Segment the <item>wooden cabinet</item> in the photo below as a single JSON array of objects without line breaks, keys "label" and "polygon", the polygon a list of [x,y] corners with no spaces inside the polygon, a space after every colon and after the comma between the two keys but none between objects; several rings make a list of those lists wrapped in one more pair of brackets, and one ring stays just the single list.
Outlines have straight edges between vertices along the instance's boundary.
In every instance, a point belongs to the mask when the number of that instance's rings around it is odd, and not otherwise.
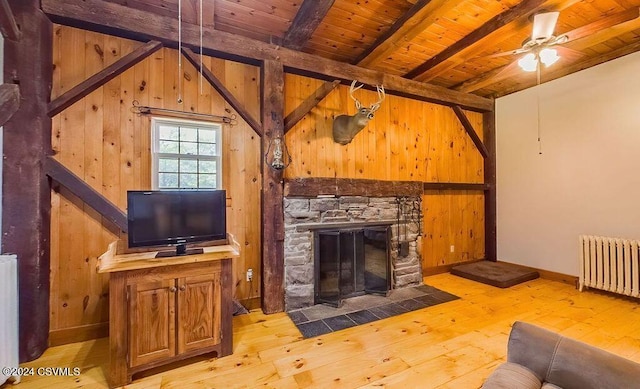
[{"label": "wooden cabinet", "polygon": [[176,352],[175,342],[176,300],[174,280],[163,280],[159,281],[138,282],[129,286],[128,295],[129,340],[129,353],[130,365],[133,367],[175,356]]},{"label": "wooden cabinet", "polygon": [[213,274],[188,277],[178,279],[178,304],[180,308],[180,325],[177,330],[178,347],[178,353],[183,353],[205,347],[211,347],[221,342],[221,331],[219,327],[220,319],[220,273],[211,273]]},{"label": "wooden cabinet", "polygon": [[221,343],[222,336],[221,321],[222,302],[221,295],[221,274],[220,263],[215,263],[203,269],[198,265],[198,271],[206,271],[208,273],[183,277],[171,278],[178,274],[171,270],[166,279],[156,280],[154,275],[148,277],[132,278],[128,285],[128,323],[130,367],[135,367],[195,351],[213,347]]},{"label": "wooden cabinet", "polygon": [[231,258],[238,256],[238,250],[231,245],[222,250],[217,245],[215,249],[198,255],[167,258],[160,260],[154,258],[155,253],[112,255],[107,252],[100,259],[99,271],[110,273],[110,385],[114,387],[130,383],[132,375],[140,371],[205,353],[215,352],[218,357],[232,354],[232,301]]}]

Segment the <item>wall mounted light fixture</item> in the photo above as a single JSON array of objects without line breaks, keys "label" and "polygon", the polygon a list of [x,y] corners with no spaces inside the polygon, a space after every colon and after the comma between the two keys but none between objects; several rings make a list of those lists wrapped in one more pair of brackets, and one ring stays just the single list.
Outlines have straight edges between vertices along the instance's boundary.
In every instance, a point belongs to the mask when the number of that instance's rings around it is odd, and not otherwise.
[{"label": "wall mounted light fixture", "polygon": [[265,154],[265,163],[270,167],[275,170],[282,170],[287,167],[291,164],[292,160],[291,156],[282,137],[277,137],[270,140],[267,150]]}]

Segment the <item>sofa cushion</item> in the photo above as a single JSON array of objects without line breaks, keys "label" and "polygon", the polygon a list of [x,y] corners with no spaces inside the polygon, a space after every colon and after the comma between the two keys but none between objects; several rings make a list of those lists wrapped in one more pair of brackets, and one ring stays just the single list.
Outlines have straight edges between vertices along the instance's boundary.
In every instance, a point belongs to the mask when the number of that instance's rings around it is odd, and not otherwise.
[{"label": "sofa cushion", "polygon": [[483,389],[540,389],[542,384],[541,382],[532,371],[518,364],[506,362],[499,366],[488,378],[482,386]]},{"label": "sofa cushion", "polygon": [[546,377],[556,349],[556,344],[560,339],[560,335],[551,332],[525,322],[516,321],[512,327],[508,343],[507,361],[525,366],[533,372],[541,382],[547,381]]},{"label": "sofa cushion", "polygon": [[559,342],[547,376],[545,380],[567,389],[589,389],[612,388],[640,388],[640,365],[634,362],[590,345],[571,339],[563,337]]}]

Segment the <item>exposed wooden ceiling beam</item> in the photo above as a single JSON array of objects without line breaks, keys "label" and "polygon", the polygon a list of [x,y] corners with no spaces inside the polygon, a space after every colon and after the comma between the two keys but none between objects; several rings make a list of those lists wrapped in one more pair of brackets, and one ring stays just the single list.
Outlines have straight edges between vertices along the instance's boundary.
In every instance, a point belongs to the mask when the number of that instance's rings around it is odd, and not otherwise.
[{"label": "exposed wooden ceiling beam", "polygon": [[[562,45],[556,46],[561,51],[560,56],[564,58],[563,54],[578,53],[580,51],[640,28],[640,9],[637,7],[632,9],[611,15],[573,30],[566,33],[572,40]],[[515,61],[508,65],[491,70],[452,88],[462,92],[470,93],[506,79],[514,75],[520,69],[515,65]],[[565,68],[561,62],[560,65],[564,68]]]},{"label": "exposed wooden ceiling beam", "polygon": [[335,1],[336,0],[304,0],[294,18],[293,22],[284,36],[283,41],[283,46],[294,50],[298,50],[302,49],[320,24]]},{"label": "exposed wooden ceiling beam", "polygon": [[338,79],[331,82],[329,81],[323,83],[319,88],[306,99],[288,115],[284,118],[284,132],[285,134],[299,122],[305,116],[327,96],[341,83]]},{"label": "exposed wooden ceiling beam", "polygon": [[463,127],[469,136],[484,159],[488,158],[489,153],[487,149],[475,131],[472,125],[465,114],[463,110],[458,106],[451,107],[461,123]]},{"label": "exposed wooden ceiling beam", "polygon": [[496,31],[506,25],[522,17],[530,14],[537,10],[544,2],[544,0],[525,0],[509,9],[497,15],[472,32],[423,63],[404,75],[405,78],[414,79],[435,66],[447,60],[460,52],[466,48],[473,45]]},{"label": "exposed wooden ceiling beam", "polygon": [[18,109],[20,104],[20,92],[18,84],[2,84],[0,87],[0,127],[9,120]]},{"label": "exposed wooden ceiling beam", "polygon": [[116,62],[77,85],[58,97],[50,103],[48,113],[50,117],[53,117],[101,86],[113,79],[144,59],[162,47],[162,43],[155,41],[150,41],[121,58]]},{"label": "exposed wooden ceiling beam", "polygon": [[[596,57],[590,58],[580,62],[572,64],[568,66],[560,67],[556,70],[549,72],[543,72],[541,76],[543,83],[557,79],[565,76],[615,59],[627,55],[640,51],[640,40],[639,40],[631,44],[626,45],[618,49]],[[525,83],[520,83],[516,86],[504,90],[496,94],[496,97],[501,97],[527,88],[537,85],[534,78]]]},{"label": "exposed wooden ceiling beam", "polygon": [[594,46],[635,30],[640,29],[640,18],[637,17],[633,19],[619,24],[614,25],[609,28],[603,29],[598,31],[594,31],[590,34],[571,41],[563,45],[569,48],[580,51]]},{"label": "exposed wooden ceiling beam", "polygon": [[[202,65],[202,75],[210,84],[232,107],[259,136],[262,136],[263,132],[262,124],[255,119],[244,106],[225,86],[211,71],[207,66]],[[183,48],[182,50],[185,57],[196,69],[198,71],[200,71],[200,65],[199,58],[193,51],[188,48]]]},{"label": "exposed wooden ceiling beam", "polygon": [[501,43],[509,38],[524,26],[531,28],[532,22],[528,20],[530,16],[543,10],[550,10],[561,11],[581,1],[582,0],[545,0],[538,8],[495,30],[486,37],[464,48],[454,55],[449,57],[446,61],[440,62],[413,79],[424,82],[430,81],[444,73],[475,57],[484,51],[492,47],[498,48]]},{"label": "exposed wooden ceiling beam", "polygon": [[[358,80],[370,85],[384,85],[386,90],[391,94],[450,106],[459,105],[469,110],[481,112],[493,111],[494,107],[493,100],[399,77],[293,50],[205,27],[204,38],[205,54],[237,59],[247,63],[268,60],[280,61],[291,72],[297,72],[327,79]],[[61,2],[54,0],[41,0],[42,8],[55,22],[96,31],[140,40],[157,39],[170,46],[177,47],[178,25],[177,20],[129,8],[118,4],[95,0],[68,0]],[[183,22],[182,31],[183,42],[186,46],[199,47],[199,26]]]},{"label": "exposed wooden ceiling beam", "polygon": [[8,3],[8,0],[0,0],[0,30],[4,38],[11,40],[18,41],[20,38],[21,33],[19,28],[17,24],[13,13]]},{"label": "exposed wooden ceiling beam", "polygon": [[401,47],[409,42],[446,13],[463,1],[455,0],[419,0],[403,15],[383,34],[352,63],[366,67],[386,57]]},{"label": "exposed wooden ceiling beam", "polygon": [[568,36],[568,41],[572,41],[592,35],[600,31],[614,26],[637,18],[640,16],[640,7],[635,7],[599,19],[593,22],[580,27],[563,34]]}]

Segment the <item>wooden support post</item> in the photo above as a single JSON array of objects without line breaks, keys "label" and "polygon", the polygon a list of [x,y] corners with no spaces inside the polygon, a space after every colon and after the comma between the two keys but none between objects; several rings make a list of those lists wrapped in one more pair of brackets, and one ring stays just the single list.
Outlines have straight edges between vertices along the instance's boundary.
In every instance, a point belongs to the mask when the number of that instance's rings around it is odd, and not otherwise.
[{"label": "wooden support post", "polygon": [[488,112],[483,114],[484,145],[486,146],[489,155],[484,160],[484,182],[490,186],[485,192],[484,200],[485,220],[485,259],[492,261],[497,261],[497,233],[496,178],[496,144],[495,121],[495,112]]},{"label": "wooden support post", "polygon": [[4,125],[2,220],[2,252],[18,254],[19,295],[19,345],[20,361],[24,362],[38,358],[48,346],[49,323],[50,253],[50,185],[41,165],[44,156],[51,153],[51,121],[47,113],[52,77],[52,25],[48,18],[40,11],[40,0],[9,0],[17,24],[22,28],[19,41],[4,40],[4,81],[20,85],[21,103],[18,109]]},{"label": "wooden support post", "polygon": [[[262,170],[262,308],[266,314],[284,311],[284,232],[283,195],[283,172],[270,169],[263,157]],[[261,68],[261,97],[262,121],[264,132],[262,139],[262,147],[263,153],[267,150],[270,143],[276,137],[284,137],[283,123],[284,101],[284,69],[282,63],[271,60],[265,60]]]}]

